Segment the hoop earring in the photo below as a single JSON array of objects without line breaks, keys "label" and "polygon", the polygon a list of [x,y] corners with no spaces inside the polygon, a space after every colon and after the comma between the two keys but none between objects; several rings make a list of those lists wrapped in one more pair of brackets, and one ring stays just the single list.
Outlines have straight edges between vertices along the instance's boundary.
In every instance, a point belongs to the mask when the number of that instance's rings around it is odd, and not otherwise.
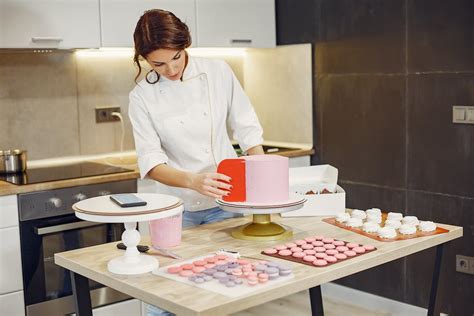
[{"label": "hoop earring", "polygon": [[[150,84],[154,84],[158,82],[160,78],[160,76],[157,72],[152,69],[146,74],[145,78],[146,82]],[[152,75],[155,75],[152,77],[155,77],[153,81],[148,78]]]}]

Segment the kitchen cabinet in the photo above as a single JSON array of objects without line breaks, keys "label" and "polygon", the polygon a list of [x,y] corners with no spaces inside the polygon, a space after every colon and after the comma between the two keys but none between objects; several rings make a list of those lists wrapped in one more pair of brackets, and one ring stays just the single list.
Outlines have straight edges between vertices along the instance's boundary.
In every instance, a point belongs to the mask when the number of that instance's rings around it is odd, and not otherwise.
[{"label": "kitchen cabinet", "polygon": [[92,48],[100,46],[99,0],[0,0],[0,42],[1,48],[55,48],[59,49],[80,48]]},{"label": "kitchen cabinet", "polygon": [[153,9],[163,9],[172,12],[185,23],[188,27],[194,40],[196,26],[195,11],[195,0],[137,0],[133,1],[129,0],[100,0],[101,36],[102,37],[101,44],[102,47],[134,47],[133,34],[137,22],[139,18],[146,10]]},{"label": "kitchen cabinet", "polygon": [[282,45],[306,43],[313,43],[317,41],[319,29],[319,13],[321,4],[319,1],[309,0],[300,0],[296,1],[292,0],[276,0],[276,7],[277,43],[278,45]]},{"label": "kitchen cabinet", "polygon": [[23,289],[22,278],[19,228],[18,215],[17,196],[14,195],[0,197],[0,281],[0,295],[22,290]]},{"label": "kitchen cabinet", "polygon": [[196,0],[197,24],[197,36],[198,46],[203,47],[251,47],[268,48],[276,46],[275,13],[275,0]]},{"label": "kitchen cabinet", "polygon": [[1,315],[12,316],[25,316],[25,309],[23,297],[23,291],[18,291],[16,292],[0,295],[0,307]]}]

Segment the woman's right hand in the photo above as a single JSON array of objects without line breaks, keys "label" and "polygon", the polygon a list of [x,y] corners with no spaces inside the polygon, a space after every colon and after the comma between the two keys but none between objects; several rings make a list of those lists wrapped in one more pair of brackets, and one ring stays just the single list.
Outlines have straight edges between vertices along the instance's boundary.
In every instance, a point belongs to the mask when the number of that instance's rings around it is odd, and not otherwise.
[{"label": "woman's right hand", "polygon": [[231,180],[231,178],[223,174],[217,173],[202,173],[198,174],[191,174],[191,183],[189,188],[194,190],[206,196],[218,199],[222,199],[222,197],[228,195],[232,187],[229,183]]}]

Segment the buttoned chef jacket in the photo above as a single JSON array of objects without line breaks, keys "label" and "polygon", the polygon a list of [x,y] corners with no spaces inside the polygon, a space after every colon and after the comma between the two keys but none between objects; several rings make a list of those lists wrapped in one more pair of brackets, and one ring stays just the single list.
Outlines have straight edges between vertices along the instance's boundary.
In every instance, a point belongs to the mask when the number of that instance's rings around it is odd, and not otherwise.
[{"label": "buttoned chef jacket", "polygon": [[[188,63],[184,71],[182,80],[172,81],[162,76],[156,84],[150,84],[142,79],[130,93],[129,115],[132,124],[141,178],[146,178],[149,171],[156,166],[165,163],[174,168],[199,173],[216,171],[218,163],[224,159],[237,157],[227,133],[227,124],[243,151],[263,143],[263,131],[253,108],[249,100],[229,66],[223,61],[189,56]],[[200,194],[193,190],[159,185],[159,192],[181,197],[186,211],[196,211],[217,207],[214,199]]]}]

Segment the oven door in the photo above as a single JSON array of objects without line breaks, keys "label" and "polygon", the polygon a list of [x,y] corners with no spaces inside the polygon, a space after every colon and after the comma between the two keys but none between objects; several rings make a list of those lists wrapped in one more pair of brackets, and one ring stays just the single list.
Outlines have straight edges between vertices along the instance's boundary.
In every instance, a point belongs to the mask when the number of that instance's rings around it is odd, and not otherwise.
[{"label": "oven door", "polygon": [[[25,302],[28,315],[43,315],[40,310],[52,312],[50,308],[54,305],[56,309],[54,313],[63,314],[75,311],[72,299],[72,286],[69,272],[54,263],[54,254],[60,252],[107,243],[119,240],[124,229],[122,224],[109,224],[88,222],[79,220],[74,214],[68,215],[20,222],[20,231],[23,279]],[[59,313],[57,303],[63,302],[66,297],[72,304]],[[89,283],[91,290],[103,288],[104,286],[98,283],[90,281]],[[123,300],[126,296],[121,299],[114,299],[114,301]],[[111,302],[102,302],[103,305]],[[46,310],[43,306],[49,306]]]}]

